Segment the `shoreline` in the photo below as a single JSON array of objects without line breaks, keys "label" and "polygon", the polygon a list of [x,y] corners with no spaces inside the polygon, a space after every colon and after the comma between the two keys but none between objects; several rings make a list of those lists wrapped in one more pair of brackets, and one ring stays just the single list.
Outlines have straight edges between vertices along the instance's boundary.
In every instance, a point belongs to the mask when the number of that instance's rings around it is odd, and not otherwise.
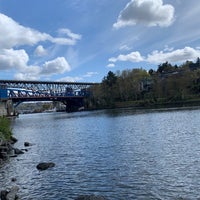
[{"label": "shoreline", "polygon": [[87,111],[103,110],[120,109],[126,109],[145,110],[165,110],[163,111],[171,110],[175,110],[200,109],[200,100],[191,100],[185,101],[169,102],[165,102],[161,103],[161,102],[154,103],[147,101],[143,101],[143,100],[141,101],[133,101],[115,102],[113,105],[107,106],[88,108],[84,110]]}]

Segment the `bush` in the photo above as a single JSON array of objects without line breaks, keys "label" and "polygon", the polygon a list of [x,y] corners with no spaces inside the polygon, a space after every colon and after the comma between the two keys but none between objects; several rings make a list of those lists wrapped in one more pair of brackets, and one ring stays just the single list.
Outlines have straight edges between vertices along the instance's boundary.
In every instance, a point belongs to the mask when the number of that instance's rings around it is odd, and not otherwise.
[{"label": "bush", "polygon": [[5,140],[9,140],[12,134],[11,128],[10,127],[10,123],[9,119],[8,119],[4,117],[0,117],[0,139]]}]

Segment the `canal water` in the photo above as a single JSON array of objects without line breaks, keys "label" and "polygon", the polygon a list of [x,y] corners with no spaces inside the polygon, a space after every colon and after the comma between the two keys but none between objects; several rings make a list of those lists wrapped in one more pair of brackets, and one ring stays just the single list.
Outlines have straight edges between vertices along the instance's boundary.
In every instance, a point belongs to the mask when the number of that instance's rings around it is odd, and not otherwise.
[{"label": "canal water", "polygon": [[[186,110],[147,110],[137,111],[129,109],[121,109],[119,110],[109,110],[74,113],[52,113],[20,115],[12,124],[14,135],[19,139],[15,147],[24,148],[22,144],[26,141],[33,144],[26,153],[15,158],[9,159],[0,169],[0,188],[5,188],[17,184],[20,188],[19,194],[23,200],[66,200],[74,199],[80,195],[89,194],[101,195],[110,200],[135,200],[139,199],[143,200],[158,199],[164,200],[183,199],[200,199],[200,109]],[[56,166],[45,171],[38,171],[35,166],[40,162],[54,162]],[[16,178],[16,182],[11,182],[12,177]]]}]

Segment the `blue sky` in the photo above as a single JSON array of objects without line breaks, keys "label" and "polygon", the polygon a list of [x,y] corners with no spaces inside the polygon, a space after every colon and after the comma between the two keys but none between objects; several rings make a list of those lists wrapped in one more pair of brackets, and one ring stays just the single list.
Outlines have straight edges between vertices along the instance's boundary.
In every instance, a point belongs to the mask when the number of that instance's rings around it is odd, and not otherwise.
[{"label": "blue sky", "polygon": [[195,61],[198,56],[200,57],[200,20],[199,16],[200,6],[200,0],[92,0],[36,0],[32,1],[24,0],[0,0],[0,79],[40,80],[63,81],[94,82],[100,82],[102,79],[110,70],[114,72],[133,68],[156,69],[159,64],[167,61],[174,64],[181,64],[187,60]]}]

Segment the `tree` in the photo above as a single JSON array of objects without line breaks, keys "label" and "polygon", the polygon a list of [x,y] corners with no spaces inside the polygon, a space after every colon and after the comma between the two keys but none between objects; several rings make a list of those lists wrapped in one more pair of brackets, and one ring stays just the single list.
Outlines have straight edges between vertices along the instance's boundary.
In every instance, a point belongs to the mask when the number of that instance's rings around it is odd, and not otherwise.
[{"label": "tree", "polygon": [[198,57],[196,61],[196,64],[197,68],[200,68],[200,58]]},{"label": "tree", "polygon": [[190,70],[195,70],[200,69],[200,58],[198,57],[196,61],[196,63],[191,62],[189,65]]},{"label": "tree", "polygon": [[166,62],[164,63],[159,65],[157,71],[159,73],[164,73],[173,72],[176,68],[171,65],[170,63]]},{"label": "tree", "polygon": [[153,75],[154,71],[155,70],[151,69],[147,72],[151,75]]},{"label": "tree", "polygon": [[110,70],[105,78],[104,76],[103,83],[103,84],[107,84],[106,85],[111,87],[115,84],[117,80],[117,76],[111,71]]},{"label": "tree", "polygon": [[105,78],[104,76],[101,86],[101,88],[103,96],[103,100],[108,106],[112,106],[115,100],[117,91],[117,76],[111,71],[110,70]]}]

